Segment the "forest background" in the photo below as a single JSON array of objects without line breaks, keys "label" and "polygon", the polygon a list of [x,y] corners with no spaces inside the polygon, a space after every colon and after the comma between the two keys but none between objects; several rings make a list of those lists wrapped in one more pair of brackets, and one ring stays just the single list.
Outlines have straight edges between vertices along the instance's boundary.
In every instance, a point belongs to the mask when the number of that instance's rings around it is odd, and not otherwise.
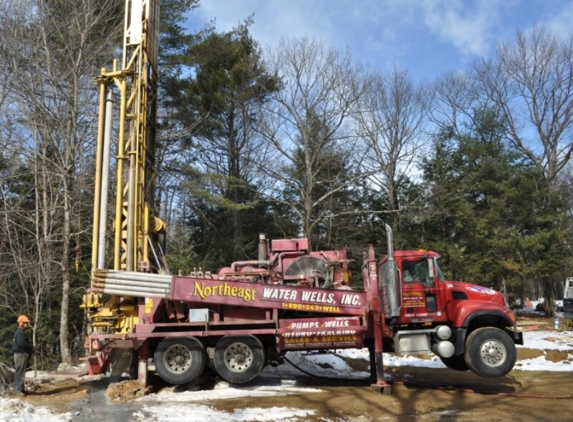
[{"label": "forest background", "polygon": [[[385,252],[384,222],[393,226],[396,249],[431,249],[439,252],[446,277],[506,290],[509,302],[541,297],[549,304],[562,297],[563,279],[573,274],[571,155],[573,151],[573,32],[566,40],[541,26],[499,41],[494,54],[432,81],[414,82],[406,69],[379,70],[356,61],[349,52],[309,38],[284,39],[278,47],[263,50],[249,32],[252,18],[239,22],[231,32],[218,32],[213,23],[192,34],[184,28],[185,16],[199,6],[199,0],[161,0],[161,15],[157,174],[157,195],[160,213],[168,228],[164,245],[172,272],[217,269],[233,261],[255,259],[259,232],[270,238],[307,237],[313,249],[348,248],[355,276],[360,274],[362,252],[372,243],[381,257]],[[0,359],[9,364],[16,316],[24,313],[32,318],[36,365],[42,370],[82,356],[85,316],[79,304],[89,285],[98,97],[96,76],[122,54],[124,5],[122,1],[88,0],[9,0],[0,2],[0,344]]]}]

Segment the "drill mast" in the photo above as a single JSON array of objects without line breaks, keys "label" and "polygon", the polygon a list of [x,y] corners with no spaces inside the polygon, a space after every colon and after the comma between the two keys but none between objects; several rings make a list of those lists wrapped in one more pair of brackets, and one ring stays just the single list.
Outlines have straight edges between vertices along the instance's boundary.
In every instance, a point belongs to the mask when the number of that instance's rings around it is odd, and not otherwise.
[{"label": "drill mast", "polygon": [[[112,71],[102,69],[98,80],[100,92],[95,188],[92,269],[106,268],[106,234],[109,225],[107,219],[107,197],[110,168],[115,163],[116,187],[113,252],[113,269],[130,271],[167,272],[157,236],[165,229],[163,223],[156,217],[155,200],[155,188],[156,176],[155,167],[156,137],[159,0],[125,0],[125,21],[122,64],[120,69],[114,60]],[[117,123],[113,123],[113,89],[119,92],[118,114]],[[112,126],[117,130],[117,142],[111,142]],[[110,158],[112,143],[116,148],[116,155]]]}]

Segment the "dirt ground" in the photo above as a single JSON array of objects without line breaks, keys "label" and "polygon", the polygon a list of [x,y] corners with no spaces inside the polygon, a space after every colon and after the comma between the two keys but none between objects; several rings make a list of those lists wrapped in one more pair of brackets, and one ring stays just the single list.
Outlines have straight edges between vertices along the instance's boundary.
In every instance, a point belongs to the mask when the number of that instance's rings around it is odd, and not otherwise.
[{"label": "dirt ground", "polygon": [[[458,372],[447,369],[439,369],[404,367],[389,367],[384,370],[390,376],[391,394],[384,394],[374,391],[368,381],[330,380],[313,378],[303,375],[296,379],[298,386],[320,388],[320,393],[218,400],[206,404],[221,411],[232,413],[235,409],[248,407],[269,408],[277,406],[314,410],[314,415],[303,417],[304,422],[345,421],[367,422],[372,421],[548,421],[572,421],[573,405],[573,372],[549,372],[513,371],[506,377],[499,379],[486,379],[469,372]],[[138,405],[133,401],[138,397],[166,388],[178,391],[175,387],[163,385],[159,379],[152,377],[152,386],[142,389],[135,380],[116,383],[101,380],[97,382],[74,379],[53,380],[28,385],[29,394],[23,399],[32,404],[45,406],[59,413],[76,411],[73,421],[92,420],[94,413],[86,413],[83,409],[89,407],[92,395],[99,394],[105,397],[107,413],[94,415],[106,417],[107,422],[130,420],[126,411]],[[545,353],[546,359],[558,362],[564,361],[573,363],[567,351],[544,351],[520,348],[518,352],[518,359],[533,358]],[[360,371],[367,371],[367,361],[357,360],[348,363]],[[209,389],[214,382],[207,376],[202,381],[201,389]],[[125,413],[118,413],[122,408]]]},{"label": "dirt ground", "polygon": [[[361,422],[374,421],[542,421],[570,421],[573,408],[573,375],[569,372],[549,372],[513,371],[510,375],[498,380],[483,379],[470,373],[461,373],[445,369],[398,367],[386,369],[392,379],[391,395],[375,392],[367,382],[320,380],[303,377],[297,380],[297,386],[320,388],[320,393],[218,400],[208,403],[213,408],[230,413],[236,409],[250,407],[271,408],[276,406],[314,410],[314,415],[300,420],[311,422],[337,421],[341,420]],[[31,404],[45,406],[56,412],[74,411],[86,405],[95,390],[105,388],[102,384],[98,386],[71,380],[60,380],[36,386],[24,399]],[[111,401],[108,406],[113,415],[113,406],[119,408],[154,389],[142,390],[134,380],[118,383],[108,383],[105,393]],[[131,420],[118,414],[118,419],[107,418],[107,422]],[[96,420],[81,414],[74,420]]]}]

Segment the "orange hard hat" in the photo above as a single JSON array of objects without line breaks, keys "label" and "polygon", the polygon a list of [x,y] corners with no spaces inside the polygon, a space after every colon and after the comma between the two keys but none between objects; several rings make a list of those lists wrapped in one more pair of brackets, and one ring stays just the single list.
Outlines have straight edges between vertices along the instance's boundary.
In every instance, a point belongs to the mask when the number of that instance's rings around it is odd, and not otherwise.
[{"label": "orange hard hat", "polygon": [[17,319],[17,323],[29,323],[31,322],[29,318],[25,315],[20,315]]}]

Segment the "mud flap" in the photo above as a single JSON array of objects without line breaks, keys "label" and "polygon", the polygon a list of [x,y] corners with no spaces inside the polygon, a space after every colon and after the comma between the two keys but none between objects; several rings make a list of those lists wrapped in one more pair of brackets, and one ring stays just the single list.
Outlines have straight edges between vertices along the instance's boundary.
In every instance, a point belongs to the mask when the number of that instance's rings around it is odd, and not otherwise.
[{"label": "mud flap", "polygon": [[516,345],[522,345],[524,344],[523,337],[523,332],[519,331],[510,331],[507,333],[509,333],[513,340]]}]

